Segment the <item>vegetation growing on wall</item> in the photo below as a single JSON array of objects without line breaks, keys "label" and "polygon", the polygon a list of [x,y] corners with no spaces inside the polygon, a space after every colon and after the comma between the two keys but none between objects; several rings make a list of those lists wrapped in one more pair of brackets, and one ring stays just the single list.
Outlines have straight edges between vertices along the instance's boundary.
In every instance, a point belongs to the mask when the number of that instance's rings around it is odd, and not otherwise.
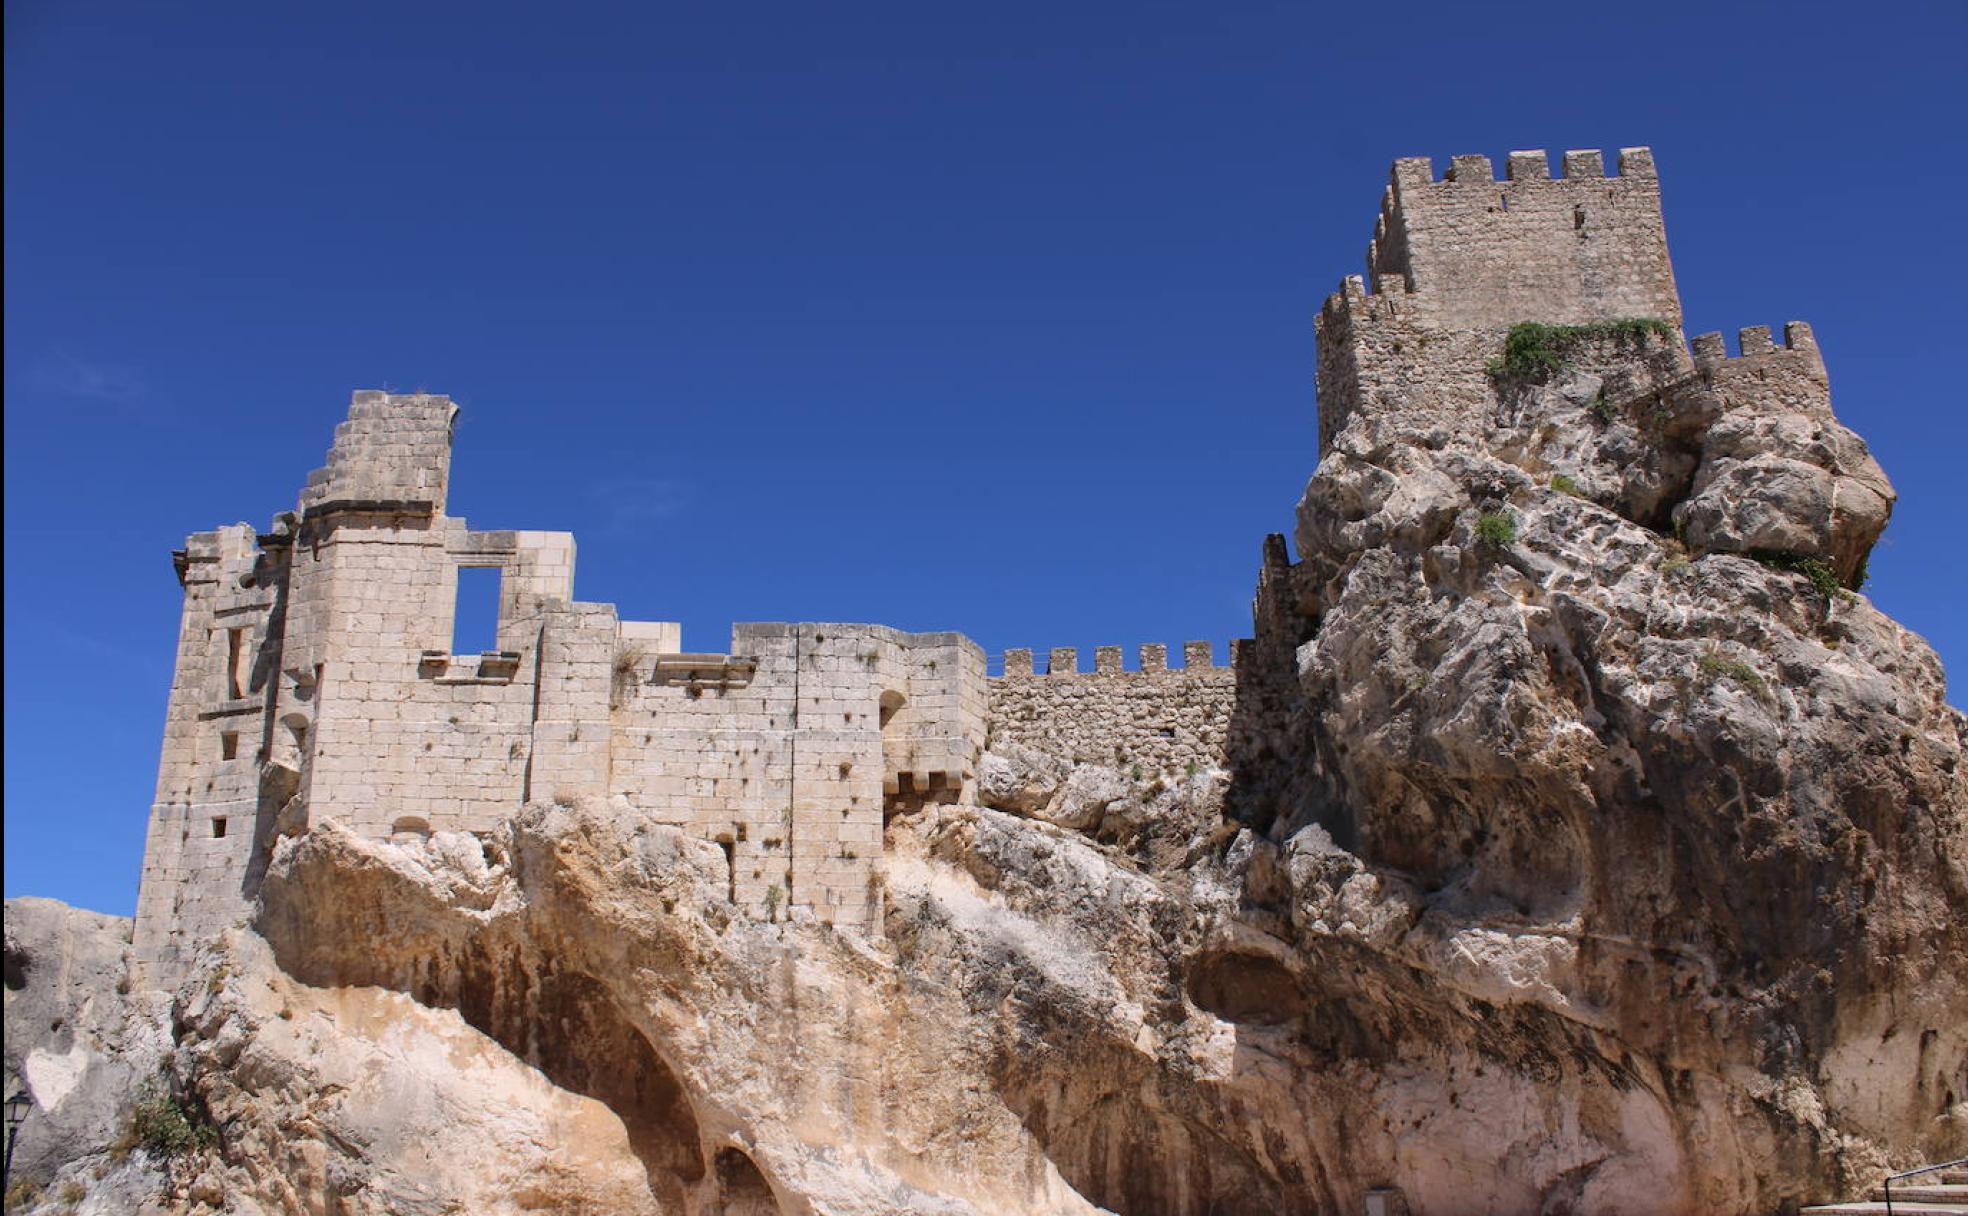
[{"label": "vegetation growing on wall", "polygon": [[1525,322],[1512,326],[1507,335],[1503,354],[1489,364],[1487,370],[1493,379],[1535,383],[1542,382],[1565,367],[1569,354],[1582,344],[1598,341],[1611,341],[1622,344],[1642,344],[1650,337],[1671,337],[1675,331],[1667,322],[1657,318],[1626,318],[1579,325],[1551,325],[1535,322]]}]

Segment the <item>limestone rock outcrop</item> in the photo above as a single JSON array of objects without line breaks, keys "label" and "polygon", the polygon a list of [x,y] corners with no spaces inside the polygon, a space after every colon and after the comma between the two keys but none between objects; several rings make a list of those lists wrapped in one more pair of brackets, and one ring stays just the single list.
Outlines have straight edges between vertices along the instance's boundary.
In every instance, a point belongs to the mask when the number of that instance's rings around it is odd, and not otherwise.
[{"label": "limestone rock outcrop", "polygon": [[[1304,798],[1244,811],[1283,844],[1298,923],[1337,928],[1481,1007],[1555,1015],[1580,1057],[1631,1101],[1645,1094],[1662,1176],[1688,1188],[1630,1210],[1768,1211],[1788,1199],[1853,1187],[1887,1153],[1958,1155],[1968,1136],[1962,1100],[1967,1054],[1968,792],[1961,769],[1964,729],[1931,649],[1863,600],[1796,569],[1808,557],[1851,579],[1882,525],[1892,493],[1859,442],[1823,413],[1806,428],[1782,403],[1753,398],[1743,376],[1723,402],[1667,343],[1642,352],[1617,342],[1578,355],[1570,392],[1524,388],[1488,424],[1451,432],[1389,408],[1341,429],[1301,503],[1292,603],[1302,751],[1318,778]],[[1823,477],[1741,473],[1810,467]],[[1746,465],[1744,435],[1762,446]]]},{"label": "limestone rock outcrop", "polygon": [[32,1093],[37,1107],[22,1128],[13,1159],[15,1177],[49,1180],[72,1161],[103,1158],[127,1131],[128,1110],[145,1083],[158,1074],[170,1049],[168,996],[136,985],[131,972],[131,922],[32,897],[5,901],[5,1065],[10,1091],[17,1084]]}]

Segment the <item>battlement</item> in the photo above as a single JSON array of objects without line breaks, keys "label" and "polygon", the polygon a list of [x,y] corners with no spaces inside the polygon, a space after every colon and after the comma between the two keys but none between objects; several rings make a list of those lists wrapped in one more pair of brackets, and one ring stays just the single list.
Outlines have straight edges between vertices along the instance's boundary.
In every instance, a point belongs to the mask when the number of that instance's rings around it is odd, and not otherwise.
[{"label": "battlement", "polygon": [[1738,330],[1736,355],[1730,355],[1723,334],[1719,331],[1703,333],[1692,338],[1690,344],[1697,369],[1711,369],[1733,360],[1755,359],[1766,356],[1793,356],[1809,361],[1821,374],[1823,370],[1822,355],[1811,327],[1803,321],[1789,321],[1782,327],[1782,346],[1777,345],[1770,326],[1748,326]]},{"label": "battlement", "polygon": [[1721,393],[1725,400],[1756,400],[1785,408],[1798,414],[1831,418],[1829,376],[1811,326],[1794,320],[1783,325],[1781,345],[1774,340],[1769,326],[1750,326],[1739,329],[1735,354],[1731,354],[1721,332],[1698,334],[1691,342],[1694,369],[1707,389]]},{"label": "battlement", "polygon": [[[1561,157],[1562,177],[1553,179],[1550,154],[1544,150],[1512,151],[1506,156],[1504,181],[1563,180],[1577,182],[1609,178],[1653,178],[1658,176],[1650,147],[1631,147],[1617,150],[1614,173],[1607,173],[1602,149],[1567,150]],[[1481,184],[1497,182],[1490,156],[1479,154],[1454,155],[1443,175],[1436,176],[1432,157],[1401,157],[1393,162],[1392,176],[1397,185],[1417,186],[1441,183]]]},{"label": "battlement", "polygon": [[1170,667],[1168,645],[1148,644],[1138,647],[1139,670],[1126,670],[1122,646],[1095,646],[1093,670],[1082,670],[1077,647],[1051,648],[1043,670],[1035,670],[1033,650],[1018,647],[1003,653],[1003,674],[989,681],[989,730],[992,743],[1013,743],[1080,762],[1115,766],[1139,774],[1179,775],[1223,766],[1239,685],[1239,666],[1253,644],[1246,638],[1230,642],[1230,665],[1218,665],[1213,643],[1195,639],[1181,644],[1182,667]]},{"label": "battlement", "polygon": [[1656,165],[1648,148],[1621,148],[1611,175],[1599,150],[1573,150],[1562,155],[1562,176],[1553,177],[1550,155],[1533,150],[1509,153],[1501,181],[1489,156],[1453,157],[1440,178],[1428,157],[1395,161],[1367,251],[1366,274],[1346,276],[1316,317],[1321,452],[1359,411],[1434,415],[1445,425],[1465,425],[1495,409],[1495,389],[1485,371],[1513,325],[1526,321],[1565,326],[1648,318],[1678,329],[1683,318],[1667,248]]},{"label": "battlement", "polygon": [[1036,669],[1033,649],[1009,648],[1002,655],[1002,674],[995,679],[1016,679],[1079,675],[1104,676],[1224,673],[1233,671],[1249,639],[1233,639],[1230,643],[1230,665],[1224,668],[1216,665],[1214,644],[1206,640],[1189,640],[1181,645],[1182,667],[1169,667],[1169,646],[1159,643],[1141,644],[1137,650],[1137,668],[1129,671],[1124,665],[1124,647],[1112,645],[1094,646],[1095,663],[1092,671],[1081,671],[1079,647],[1056,647],[1046,652],[1047,660],[1044,670]]}]

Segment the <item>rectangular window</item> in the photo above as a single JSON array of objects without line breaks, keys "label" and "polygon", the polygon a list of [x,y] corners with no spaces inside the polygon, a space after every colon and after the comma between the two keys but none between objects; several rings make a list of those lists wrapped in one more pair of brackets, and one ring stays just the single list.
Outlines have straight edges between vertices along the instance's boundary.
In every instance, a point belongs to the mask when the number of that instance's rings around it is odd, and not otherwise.
[{"label": "rectangular window", "polygon": [[223,731],[221,735],[221,760],[235,760],[238,754],[239,732],[233,731]]},{"label": "rectangular window", "polygon": [[498,649],[497,640],[502,570],[497,567],[460,567],[457,571],[457,594],[450,652],[458,655],[479,653]]},{"label": "rectangular window", "polygon": [[212,838],[224,838],[226,834],[227,820],[223,817],[215,817],[211,821]]}]

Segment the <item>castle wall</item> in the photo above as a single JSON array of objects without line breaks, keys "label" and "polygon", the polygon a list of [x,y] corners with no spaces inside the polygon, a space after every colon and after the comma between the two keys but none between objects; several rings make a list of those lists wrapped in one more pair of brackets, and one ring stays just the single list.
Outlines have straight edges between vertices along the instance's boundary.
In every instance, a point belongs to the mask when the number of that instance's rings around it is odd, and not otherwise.
[{"label": "castle wall", "polygon": [[783,898],[836,924],[870,925],[880,912],[871,894],[881,855],[884,813],[906,794],[944,792],[953,800],[973,780],[984,733],[986,702],[983,653],[958,634],[910,634],[878,626],[835,624],[743,624],[734,628],[730,655],[648,655],[630,642],[617,668],[611,792],[665,821],[725,844],[733,859],[733,899],[754,908]]},{"label": "castle wall", "polygon": [[1738,354],[1731,357],[1721,332],[1700,334],[1691,340],[1694,367],[1706,382],[1728,397],[1759,401],[1774,412],[1792,412],[1832,420],[1829,378],[1811,326],[1794,320],[1784,326],[1781,346],[1774,341],[1769,326],[1749,326],[1738,331]]},{"label": "castle wall", "polygon": [[990,685],[990,743],[1012,742],[1075,761],[1179,777],[1196,769],[1224,766],[1237,690],[1235,666],[1216,667],[1209,642],[1185,642],[1183,667],[1168,668],[1166,646],[1141,646],[1139,671],[1123,671],[1120,647],[1098,647],[1094,671],[1080,672],[1076,649],[1053,649],[1045,671],[1035,671],[1030,650],[1007,651],[1004,674]]},{"label": "castle wall", "polygon": [[1439,331],[1427,320],[1418,294],[1409,292],[1398,274],[1384,277],[1372,295],[1358,276],[1349,276],[1317,315],[1319,428],[1321,455],[1358,412],[1376,415],[1399,411],[1402,417],[1435,419],[1446,429],[1488,426],[1496,413],[1498,391],[1483,369],[1504,348],[1507,324],[1473,331]]},{"label": "castle wall", "polygon": [[[1308,637],[1316,608],[1277,537],[1266,542],[1252,644],[1233,643],[1231,666],[1216,666],[1208,644],[1187,643],[1183,667],[1169,668],[1165,647],[1142,647],[1139,671],[1124,671],[1120,647],[1100,647],[1084,673],[1073,649],[1054,650],[1041,674],[1028,651],[1008,652],[1003,677],[988,681],[983,652],[958,633],[911,634],[875,625],[761,623],[735,626],[728,653],[687,653],[675,623],[623,621],[613,606],[573,599],[574,538],[558,532],[476,531],[444,511],[456,406],[445,396],[359,392],[296,506],[263,535],[242,524],[191,537],[179,563],[186,600],[138,911],[139,953],[168,974],[180,949],[246,914],[276,837],[330,817],[370,837],[438,831],[492,832],[530,801],[608,798],[725,847],[733,903],[755,915],[805,914],[843,926],[878,928],[884,818],[925,804],[969,797],[985,743],[1018,743],[1077,761],[1174,777],[1202,767],[1234,769],[1233,805],[1292,809],[1317,801],[1280,758],[1302,742],[1290,653]],[[1516,321],[1570,324],[1643,317],[1681,322],[1650,154],[1628,148],[1609,177],[1597,153],[1568,153],[1559,179],[1541,153],[1513,153],[1500,182],[1484,157],[1458,157],[1440,181],[1426,159],[1396,162],[1363,276],[1349,277],[1318,315],[1321,454],[1358,415],[1433,416],[1445,430],[1511,424],[1487,367]],[[1807,328],[1791,326],[1780,350],[1763,330],[1746,330],[1736,359],[1708,334],[1688,353],[1678,341],[1647,337],[1652,388],[1701,379],[1822,408],[1824,371]],[[453,653],[459,571],[486,566],[501,571],[496,641],[489,652]]]}]

